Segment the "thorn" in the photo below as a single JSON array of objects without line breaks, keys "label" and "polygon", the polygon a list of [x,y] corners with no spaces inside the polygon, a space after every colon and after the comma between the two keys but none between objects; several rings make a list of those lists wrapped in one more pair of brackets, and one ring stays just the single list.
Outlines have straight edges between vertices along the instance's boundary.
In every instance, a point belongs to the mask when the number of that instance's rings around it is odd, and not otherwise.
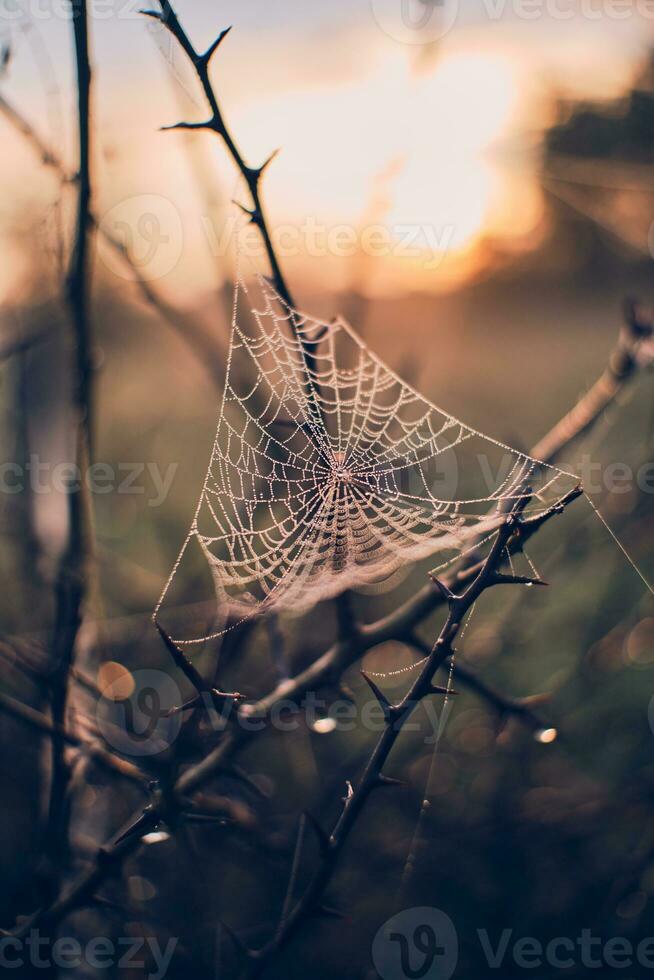
[{"label": "thorn", "polygon": [[161,822],[159,818],[154,816],[153,808],[149,803],[141,815],[118,837],[113,841],[114,845],[119,844],[135,836],[141,837],[147,832],[151,830],[157,829]]},{"label": "thorn", "polygon": [[138,13],[142,15],[158,21],[161,23],[165,23],[164,18],[162,13],[158,11],[146,9],[141,9]]},{"label": "thorn", "polygon": [[635,299],[631,297],[625,300],[624,305],[624,316],[628,326],[633,335],[639,337],[652,335],[652,325],[645,315],[639,302]]},{"label": "thorn", "polygon": [[244,214],[248,216],[250,223],[259,225],[261,217],[261,213],[256,209],[251,209],[237,201],[233,199],[232,203],[234,203]]},{"label": "thorn", "polygon": [[225,703],[236,703],[242,701],[247,700],[247,696],[239,692],[223,692],[216,688],[212,688],[210,693],[214,701],[220,706],[224,706]]},{"label": "thorn", "polygon": [[270,155],[259,167],[245,167],[245,176],[249,183],[253,184],[256,188],[265,170],[280,151],[276,148]]},{"label": "thorn", "polygon": [[518,704],[527,708],[539,707],[550,704],[553,696],[551,692],[543,692],[543,693],[531,695],[518,699]]},{"label": "thorn", "polygon": [[187,710],[189,710],[201,702],[201,696],[199,694],[179,706],[172,707],[163,713],[163,717],[168,718],[172,717]]},{"label": "thorn", "polygon": [[216,39],[207,50],[198,60],[206,67],[209,63],[213,55],[219,46],[232,29],[232,24],[220,33]]},{"label": "thorn", "polygon": [[176,664],[183,672],[192,685],[193,685],[199,693],[206,689],[206,685],[198,671],[155,619],[154,623],[161,638]]},{"label": "thorn", "polygon": [[209,121],[197,123],[181,122],[160,127],[159,132],[165,132],[177,130],[199,130],[208,129],[210,130],[214,128],[213,120],[209,120]]},{"label": "thorn", "polygon": [[343,920],[345,916],[341,910],[325,904],[322,904],[315,908],[315,914],[321,916]]},{"label": "thorn", "polygon": [[269,165],[277,156],[280,152],[280,148],[276,148],[268,157],[264,162],[258,169],[259,171],[260,176]]},{"label": "thorn", "polygon": [[230,821],[224,816],[218,816],[214,814],[209,814],[201,812],[190,811],[184,814],[183,818],[184,822],[192,824],[201,824],[205,825],[209,824],[225,826]]},{"label": "thorn", "polygon": [[459,692],[455,690],[442,687],[436,685],[432,685],[429,690],[432,694],[448,696],[458,696]]},{"label": "thorn", "polygon": [[432,572],[428,572],[428,576],[437,588],[444,601],[451,603],[455,600],[456,597],[452,591],[435,575]]},{"label": "thorn", "polygon": [[493,576],[493,584],[519,584],[531,586],[533,585],[546,587],[550,584],[546,581],[536,577],[532,577],[500,573],[496,572]]},{"label": "thorn", "polygon": [[354,790],[352,784],[350,780],[346,780],[346,796],[341,799],[347,805],[352,798],[354,794]]},{"label": "thorn", "polygon": [[371,689],[382,708],[385,718],[388,719],[392,716],[393,711],[393,707],[388,699],[372,679],[362,670],[360,672],[362,676]]},{"label": "thorn", "polygon": [[391,788],[393,787],[397,788],[406,786],[406,783],[396,778],[387,776],[380,772],[377,778],[377,785],[381,787],[386,787]]},{"label": "thorn", "polygon": [[326,854],[331,848],[331,843],[329,837],[315,817],[306,809],[304,813],[305,818],[313,829],[318,839],[321,851]]}]

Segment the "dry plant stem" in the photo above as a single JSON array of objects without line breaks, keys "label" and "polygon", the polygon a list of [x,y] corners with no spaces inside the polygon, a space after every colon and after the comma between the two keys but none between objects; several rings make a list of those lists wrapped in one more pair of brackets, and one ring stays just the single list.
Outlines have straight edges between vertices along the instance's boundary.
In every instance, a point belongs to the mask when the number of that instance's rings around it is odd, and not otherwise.
[{"label": "dry plant stem", "polygon": [[155,815],[148,815],[142,820],[140,836],[123,836],[119,834],[110,842],[98,850],[94,861],[88,870],[83,873],[69,889],[62,891],[51,905],[38,911],[22,926],[12,934],[20,938],[37,926],[42,929],[53,929],[69,914],[81,908],[89,907],[95,903],[97,892],[104,882],[119,872],[124,862],[140,845],[141,836],[156,828],[157,824]]},{"label": "dry plant stem", "polygon": [[258,977],[266,968],[274,956],[281,951],[308,916],[319,913],[323,895],[335,871],[339,857],[368,798],[375,789],[395,784],[382,771],[407,719],[423,699],[435,693],[434,678],[437,671],[454,652],[454,643],[470,609],[486,589],[506,582],[509,577],[499,574],[505,550],[510,540],[519,529],[519,516],[525,501],[520,501],[498,530],[495,540],[488,555],[463,593],[458,596],[445,587],[443,593],[447,598],[449,610],[446,620],[424,666],[404,697],[396,704],[391,703],[371,679],[363,675],[380,705],[385,719],[385,728],[371,754],[359,781],[346,795],[342,812],[330,834],[326,836],[317,828],[322,850],[322,861],[303,894],[279,928],[270,944],[258,951],[250,953],[251,963],[247,973],[250,978]]},{"label": "dry plant stem", "polygon": [[[73,400],[73,435],[75,459],[79,472],[85,472],[90,460],[92,421],[92,383],[91,344],[89,326],[90,282],[90,212],[91,190],[90,159],[90,101],[91,81],[86,0],[81,0],[72,17],[77,70],[79,165],[76,231],[66,284],[66,298],[70,312],[74,339]],[[64,855],[66,797],[70,774],[65,754],[65,741],[62,734],[66,727],[69,679],[87,585],[87,566],[89,554],[89,502],[84,489],[68,492],[68,540],[60,562],[56,583],[56,615],[52,645],[54,667],[51,697],[53,727],[52,744],[52,775],[48,827],[52,858]]]}]

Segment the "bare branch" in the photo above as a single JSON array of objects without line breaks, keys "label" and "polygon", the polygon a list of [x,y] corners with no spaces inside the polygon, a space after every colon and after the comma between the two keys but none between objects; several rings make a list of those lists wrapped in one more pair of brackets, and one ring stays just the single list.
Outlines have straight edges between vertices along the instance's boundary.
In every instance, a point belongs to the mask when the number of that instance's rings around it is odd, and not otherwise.
[{"label": "bare branch", "polygon": [[[86,479],[82,479],[78,488],[69,488],[67,543],[58,568],[55,586],[56,600],[56,617],[52,645],[54,668],[51,687],[52,731],[52,766],[48,826],[49,845],[54,866],[61,864],[66,842],[65,803],[70,774],[65,754],[65,732],[69,690],[69,672],[72,667],[87,589],[87,566],[91,548],[90,503]],[[73,387],[73,438],[77,471],[85,475],[92,456],[93,399],[93,375],[89,316],[90,294],[90,261],[91,145],[90,122],[91,72],[89,50],[87,0],[81,0],[72,17],[77,71],[79,167],[76,231],[66,283],[66,297],[72,325],[74,342]]]}]

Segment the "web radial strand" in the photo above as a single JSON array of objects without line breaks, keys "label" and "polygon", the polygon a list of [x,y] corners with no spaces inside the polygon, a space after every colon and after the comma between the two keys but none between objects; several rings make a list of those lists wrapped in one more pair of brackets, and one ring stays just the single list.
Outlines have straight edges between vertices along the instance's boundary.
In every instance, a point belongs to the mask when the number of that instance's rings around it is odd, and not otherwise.
[{"label": "web radial strand", "polygon": [[[381,582],[416,560],[437,554],[442,567],[468,551],[476,540],[489,538],[512,502],[527,495],[531,512],[546,509],[579,482],[574,474],[545,465],[471,428],[430,402],[383,363],[343,319],[327,323],[286,306],[267,281],[256,276],[250,284],[238,283],[223,399],[209,466],[190,532],[157,608],[161,606],[189,542],[197,541],[210,569],[219,606],[225,616],[244,618],[270,609],[302,611],[342,591]],[[183,637],[180,642],[202,642],[209,637]]]}]

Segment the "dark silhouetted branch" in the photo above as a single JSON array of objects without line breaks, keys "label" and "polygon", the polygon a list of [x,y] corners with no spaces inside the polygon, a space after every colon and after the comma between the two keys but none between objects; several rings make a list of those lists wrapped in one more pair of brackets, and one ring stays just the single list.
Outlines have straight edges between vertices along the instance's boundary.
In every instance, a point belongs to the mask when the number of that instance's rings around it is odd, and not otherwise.
[{"label": "dark silhouetted branch", "polygon": [[[90,296],[90,235],[91,169],[90,114],[91,72],[89,57],[87,0],[81,0],[72,17],[77,71],[79,167],[76,230],[66,283],[66,296],[72,324],[74,343],[73,387],[73,445],[78,473],[86,473],[91,457],[93,412],[91,342],[89,318]],[[55,865],[61,864],[65,850],[65,819],[66,797],[70,774],[66,758],[63,734],[66,728],[70,673],[87,590],[87,569],[90,552],[90,504],[85,482],[82,478],[79,488],[68,489],[68,532],[67,543],[59,565],[55,587],[56,615],[52,645],[53,666],[51,700],[53,725],[52,742],[52,773],[49,814],[50,851]]]},{"label": "dark silhouetted branch", "polygon": [[518,501],[498,530],[488,555],[464,590],[450,594],[447,600],[449,611],[445,622],[417,678],[399,702],[393,704],[371,679],[363,674],[382,710],[385,726],[357,783],[349,783],[341,813],[329,834],[319,831],[322,843],[322,860],[303,893],[290,911],[286,908],[276,932],[268,945],[248,953],[247,976],[253,980],[267,969],[276,955],[287,945],[302,924],[323,907],[323,896],[336,870],[338,862],[352,830],[360,816],[371,793],[380,786],[396,785],[382,771],[408,719],[421,701],[435,693],[434,678],[437,672],[453,654],[455,641],[470,610],[485,590],[497,584],[498,573],[510,540],[520,529],[521,513],[526,501]]}]

